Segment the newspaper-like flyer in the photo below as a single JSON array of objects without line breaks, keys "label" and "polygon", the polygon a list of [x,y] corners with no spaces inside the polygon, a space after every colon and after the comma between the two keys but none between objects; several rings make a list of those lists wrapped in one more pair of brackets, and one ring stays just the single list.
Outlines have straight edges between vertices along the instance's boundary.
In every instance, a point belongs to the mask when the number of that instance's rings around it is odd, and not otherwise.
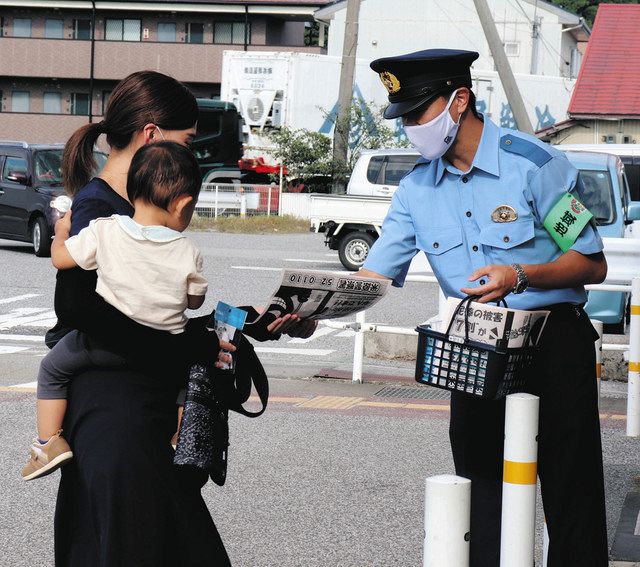
[{"label": "newspaper-like flyer", "polygon": [[376,303],[387,293],[390,281],[380,279],[360,277],[346,273],[326,271],[306,270],[284,270],[281,284],[271,298],[260,318],[267,316],[278,318],[288,314],[298,315],[302,319],[316,320],[343,317],[368,309]]},{"label": "newspaper-like flyer", "polygon": [[519,348],[528,344],[530,337],[533,344],[537,344],[545,325],[549,311],[529,311],[501,307],[494,305],[471,302],[464,307],[459,307],[460,299],[456,298],[448,298],[446,311],[441,331],[445,332],[450,321],[455,317],[451,329],[451,335],[460,338],[464,338],[465,332],[465,319],[467,323],[469,339],[504,348]]}]

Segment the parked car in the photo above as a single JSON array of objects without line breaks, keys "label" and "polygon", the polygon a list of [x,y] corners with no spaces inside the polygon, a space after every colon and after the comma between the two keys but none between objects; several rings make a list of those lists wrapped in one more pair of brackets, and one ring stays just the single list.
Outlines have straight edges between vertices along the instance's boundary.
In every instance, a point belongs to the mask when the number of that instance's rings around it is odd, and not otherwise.
[{"label": "parked car", "polygon": [[[381,149],[363,152],[355,166],[345,196],[312,195],[311,206],[311,229],[325,234],[325,244],[332,249],[338,250],[341,262],[347,269],[356,270],[364,263],[370,248],[379,236],[383,219],[388,209],[390,198],[397,188],[402,177],[411,170],[420,155],[414,150]],[[624,238],[627,225],[640,219],[640,202],[631,201],[624,165],[619,157],[603,153],[566,151],[567,157],[579,171],[585,205],[594,214],[599,234],[604,237]],[[603,321],[607,332],[624,332],[627,312],[628,294],[607,292],[590,292],[586,310],[592,318]]]},{"label": "parked car", "polygon": [[599,144],[562,144],[555,147],[563,151],[583,151],[612,154],[619,157],[625,167],[625,172],[629,187],[631,198],[636,201],[640,201],[640,144],[614,144],[603,143]]},{"label": "parked car", "polygon": [[[61,165],[63,144],[30,144],[18,141],[0,141],[0,238],[18,241],[31,242],[36,256],[49,256],[54,224],[61,216],[59,209],[67,210],[71,203],[71,199],[65,195],[61,182]],[[95,156],[99,169],[107,159],[104,153],[96,151]]]}]

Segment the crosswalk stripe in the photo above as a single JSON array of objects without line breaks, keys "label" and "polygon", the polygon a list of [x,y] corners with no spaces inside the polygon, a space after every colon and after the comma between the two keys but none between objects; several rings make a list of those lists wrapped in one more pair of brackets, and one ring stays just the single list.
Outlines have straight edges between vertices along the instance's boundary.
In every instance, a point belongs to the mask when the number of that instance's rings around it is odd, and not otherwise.
[{"label": "crosswalk stripe", "polygon": [[17,296],[1,299],[0,300],[0,305],[5,304],[16,302],[37,297],[39,297],[39,294],[25,294]]},{"label": "crosswalk stripe", "polygon": [[17,317],[2,321],[3,318],[0,317],[0,330],[3,330],[18,326],[22,326],[28,323],[31,323],[35,321],[44,321],[49,320],[55,317],[55,312],[44,310],[48,312],[36,315]]},{"label": "crosswalk stripe", "polygon": [[0,355],[5,354],[13,354],[27,350],[28,350],[29,347],[25,347],[11,346],[0,345]]},{"label": "crosswalk stripe", "polygon": [[45,338],[44,336],[32,335],[3,334],[0,333],[0,340],[13,341],[30,342],[34,342],[43,343]]}]

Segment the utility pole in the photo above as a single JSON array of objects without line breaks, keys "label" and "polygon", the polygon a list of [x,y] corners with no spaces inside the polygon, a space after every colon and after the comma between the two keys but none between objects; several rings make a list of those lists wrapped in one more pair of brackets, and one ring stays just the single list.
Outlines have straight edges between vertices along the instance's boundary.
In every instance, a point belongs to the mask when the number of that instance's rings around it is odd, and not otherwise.
[{"label": "utility pole", "polygon": [[540,18],[534,16],[534,19],[532,23],[532,48],[531,59],[530,74],[535,75],[538,71],[538,52],[539,48],[540,28],[541,23]]},{"label": "utility pole", "polygon": [[500,38],[486,0],[473,0],[477,11],[492,55],[502,84],[516,123],[518,129],[526,133],[533,134],[533,128],[525,108],[523,100],[516,84],[514,76],[504,51],[504,47]]},{"label": "utility pole", "polygon": [[[340,78],[338,100],[336,122],[334,126],[333,143],[333,156],[334,164],[340,166],[347,164],[348,148],[348,135],[350,128],[349,120],[353,94],[353,82],[355,67],[358,38],[358,25],[361,0],[348,0],[347,5]],[[341,190],[341,183],[334,181],[332,190],[335,194]]]}]

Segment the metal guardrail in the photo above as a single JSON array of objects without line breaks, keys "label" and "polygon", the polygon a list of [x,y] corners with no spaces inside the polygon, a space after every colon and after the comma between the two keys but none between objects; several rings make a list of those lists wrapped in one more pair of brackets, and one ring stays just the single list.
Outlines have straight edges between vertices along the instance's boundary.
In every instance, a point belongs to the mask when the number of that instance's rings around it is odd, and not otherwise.
[{"label": "metal guardrail", "polygon": [[[585,286],[588,290],[610,292],[631,292],[630,344],[602,344],[602,350],[617,351],[629,351],[629,371],[627,405],[627,437],[640,437],[640,276],[635,276],[630,284],[601,284]],[[362,372],[364,356],[364,333],[372,332],[402,335],[418,335],[413,328],[408,328],[366,323],[366,311],[357,313],[355,322],[340,323],[331,321],[324,321],[323,325],[336,329],[350,329],[355,331],[352,376],[352,382],[362,382]],[[437,283],[435,276],[425,275],[408,275],[406,281],[429,283]],[[441,320],[440,315],[443,311],[443,296],[440,291],[440,313],[428,321],[434,323]]]}]

